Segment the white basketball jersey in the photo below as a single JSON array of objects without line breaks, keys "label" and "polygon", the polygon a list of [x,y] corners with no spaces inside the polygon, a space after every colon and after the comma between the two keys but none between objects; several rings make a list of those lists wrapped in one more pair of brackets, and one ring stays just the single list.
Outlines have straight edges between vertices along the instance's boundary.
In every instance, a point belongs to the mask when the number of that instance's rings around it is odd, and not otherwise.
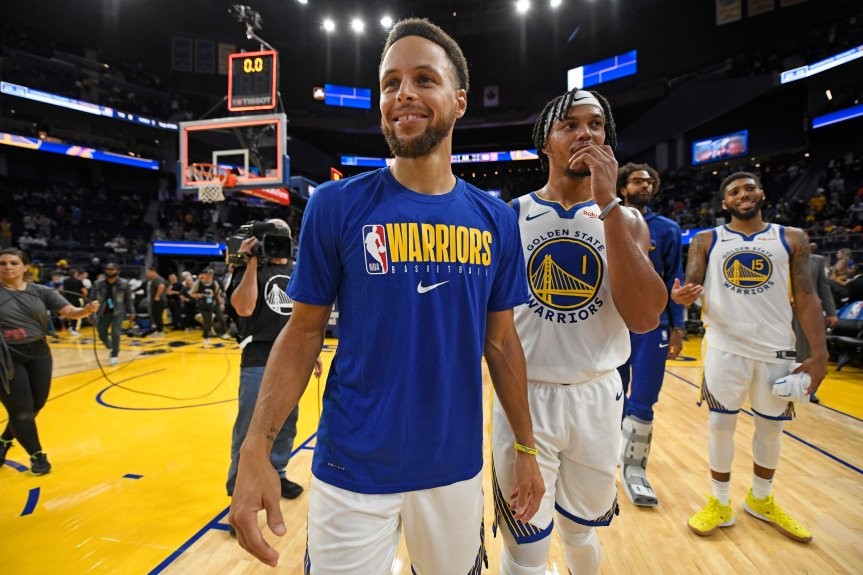
[{"label": "white basketball jersey", "polygon": [[702,319],[705,323],[707,344],[727,352],[762,361],[777,362],[777,351],[795,350],[795,338],[792,326],[792,310],[790,300],[790,248],[785,237],[785,227],[770,223],[764,230],[748,236],[723,226],[713,229],[713,243],[709,250],[704,286]]},{"label": "white basketball jersey", "polygon": [[600,210],[593,200],[575,205],[566,211],[561,204],[545,201],[532,193],[512,201],[518,215],[530,291],[529,302],[515,308],[515,323],[526,355],[528,379],[559,383],[575,383],[587,381],[616,368],[625,362],[630,354],[629,332],[613,302],[608,272],[604,225],[598,218]]}]

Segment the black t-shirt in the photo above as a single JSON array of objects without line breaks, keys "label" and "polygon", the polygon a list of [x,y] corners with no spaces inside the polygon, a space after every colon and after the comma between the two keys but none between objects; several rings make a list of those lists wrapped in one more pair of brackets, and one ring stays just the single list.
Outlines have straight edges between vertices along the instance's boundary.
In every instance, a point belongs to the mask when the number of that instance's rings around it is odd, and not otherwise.
[{"label": "black t-shirt", "polygon": [[[63,280],[63,296],[71,303],[76,306],[81,306],[83,303],[83,295],[84,285],[82,281],[73,277],[68,277]],[[74,294],[80,294],[77,296]]]},{"label": "black t-shirt", "polygon": [[[274,341],[290,318],[294,304],[286,292],[292,268],[291,264],[266,264],[258,268],[258,297],[254,311],[250,317],[238,317],[238,338],[241,343],[251,336],[250,342],[245,345],[242,352],[241,367],[265,366]],[[243,267],[235,270],[227,298],[239,284],[247,268]]]},{"label": "black t-shirt", "polygon": [[[180,294],[182,291],[183,285],[179,282],[175,282],[170,285],[171,289],[178,293],[172,294],[168,294],[167,298],[169,302],[173,302],[179,300]],[[167,294],[167,289],[166,292]]]}]

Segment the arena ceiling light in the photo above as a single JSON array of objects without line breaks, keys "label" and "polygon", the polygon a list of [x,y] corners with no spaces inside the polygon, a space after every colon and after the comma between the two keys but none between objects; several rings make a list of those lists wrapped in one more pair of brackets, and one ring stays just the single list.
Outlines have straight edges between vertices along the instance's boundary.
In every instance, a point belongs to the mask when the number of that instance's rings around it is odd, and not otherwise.
[{"label": "arena ceiling light", "polygon": [[531,6],[530,0],[518,0],[516,3],[516,11],[520,14],[524,14],[528,12]]},{"label": "arena ceiling light", "polygon": [[351,27],[354,32],[358,34],[363,33],[365,26],[364,22],[359,18],[354,18],[351,22]]},{"label": "arena ceiling light", "polygon": [[322,23],[322,27],[327,33],[331,33],[335,31],[336,27],[334,20],[330,18],[325,18]]},{"label": "arena ceiling light", "polygon": [[383,28],[383,29],[387,30],[391,29],[394,23],[393,18],[388,15],[386,15],[381,18],[380,23]]}]

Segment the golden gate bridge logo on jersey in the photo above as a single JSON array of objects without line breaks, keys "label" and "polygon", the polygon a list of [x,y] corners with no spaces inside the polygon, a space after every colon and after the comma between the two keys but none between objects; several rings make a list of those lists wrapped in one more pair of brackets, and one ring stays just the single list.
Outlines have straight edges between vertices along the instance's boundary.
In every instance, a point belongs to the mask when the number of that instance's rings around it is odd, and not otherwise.
[{"label": "golden gate bridge logo on jersey", "polygon": [[[532,293],[539,303],[554,310],[565,311],[579,310],[594,300],[602,281],[603,273],[603,262],[597,250],[590,244],[577,239],[561,238],[544,243],[532,254],[528,262],[529,285]],[[578,319],[585,319],[596,312],[595,308]]]},{"label": "golden gate bridge logo on jersey", "polygon": [[390,263],[388,256],[386,235],[384,225],[364,225],[362,230],[365,253],[366,271],[370,274],[384,274],[388,272]]},{"label": "golden gate bridge logo on jersey", "polygon": [[741,251],[732,254],[725,261],[723,265],[723,271],[726,281],[735,287],[750,289],[764,286],[770,279],[772,272],[772,262],[764,254],[752,251]]}]

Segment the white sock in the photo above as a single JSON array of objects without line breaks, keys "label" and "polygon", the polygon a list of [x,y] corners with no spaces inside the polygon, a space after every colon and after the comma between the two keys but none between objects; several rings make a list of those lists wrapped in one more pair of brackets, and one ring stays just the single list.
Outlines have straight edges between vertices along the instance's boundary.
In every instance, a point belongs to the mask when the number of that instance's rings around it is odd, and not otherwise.
[{"label": "white sock", "polygon": [[773,479],[766,479],[754,474],[753,476],[752,491],[754,497],[758,499],[763,499],[771,495]]},{"label": "white sock", "polygon": [[723,482],[712,479],[712,495],[724,505],[730,505],[730,481]]}]

